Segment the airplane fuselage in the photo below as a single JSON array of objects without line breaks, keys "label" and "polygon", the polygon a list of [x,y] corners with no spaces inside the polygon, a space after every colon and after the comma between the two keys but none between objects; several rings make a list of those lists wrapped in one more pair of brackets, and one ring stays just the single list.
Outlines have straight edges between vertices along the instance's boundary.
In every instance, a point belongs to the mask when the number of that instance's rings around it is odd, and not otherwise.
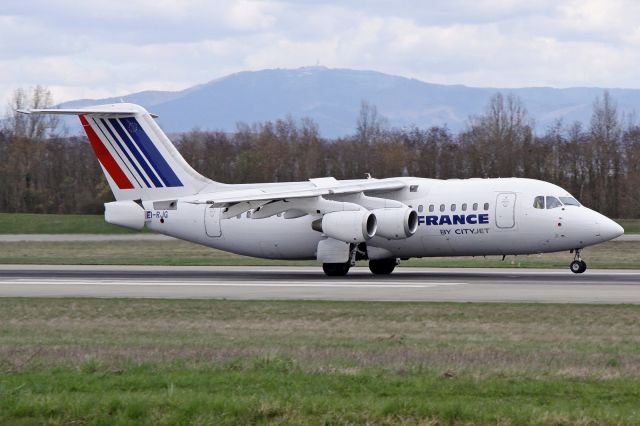
[{"label": "airplane fuselage", "polygon": [[[606,241],[620,234],[621,228],[608,218],[583,206],[564,203],[543,208],[535,207],[536,197],[550,197],[558,201],[562,198],[574,200],[564,189],[546,182],[518,178],[488,179],[440,180],[417,178],[393,178],[407,182],[407,189],[383,195],[407,205],[418,212],[418,228],[414,235],[406,239],[392,240],[377,236],[366,242],[371,257],[395,257],[402,258],[443,256],[518,255],[560,251],[581,248]],[[251,211],[226,219],[221,219],[221,210],[201,204],[192,204],[178,201],[174,210],[154,209],[152,202],[143,202],[147,213],[147,227],[157,232],[226,251],[250,256],[279,259],[315,259],[319,241],[327,237],[312,228],[311,224],[317,217],[310,215],[289,219],[280,214],[261,219],[251,218]]]}]

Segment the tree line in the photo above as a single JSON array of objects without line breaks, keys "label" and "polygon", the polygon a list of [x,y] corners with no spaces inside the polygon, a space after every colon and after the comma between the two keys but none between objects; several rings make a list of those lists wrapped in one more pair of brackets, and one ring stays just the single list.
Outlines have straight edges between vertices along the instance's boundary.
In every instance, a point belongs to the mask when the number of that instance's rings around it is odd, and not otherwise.
[{"label": "tree line", "polygon": [[[333,176],[338,179],[361,178],[368,172],[374,177],[412,176],[442,179],[478,177],[525,177],[549,181],[566,189],[586,205],[612,217],[640,218],[640,126],[630,118],[622,115],[607,91],[594,101],[590,123],[564,123],[559,120],[539,134],[535,131],[534,119],[516,96],[496,93],[481,114],[469,118],[464,130],[454,133],[445,126],[397,128],[389,127],[373,105],[363,102],[352,135],[334,139],[323,138],[317,124],[311,119],[294,120],[290,117],[264,123],[238,124],[236,132],[193,130],[173,138],[178,150],[196,170],[214,180],[229,183],[298,181],[316,177]],[[102,203],[112,201],[112,196],[86,136],[62,136],[56,118],[15,114],[14,108],[50,106],[53,102],[47,88],[37,87],[28,91],[20,90],[15,93],[0,133],[0,212],[74,213],[102,213]]]}]

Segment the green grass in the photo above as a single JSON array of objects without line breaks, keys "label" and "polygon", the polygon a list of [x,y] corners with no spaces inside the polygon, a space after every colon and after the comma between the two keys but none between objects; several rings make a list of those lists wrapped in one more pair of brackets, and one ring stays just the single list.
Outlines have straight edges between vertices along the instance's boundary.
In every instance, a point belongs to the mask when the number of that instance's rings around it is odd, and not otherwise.
[{"label": "green grass", "polygon": [[[0,263],[7,264],[96,264],[202,266],[211,265],[219,266],[308,265],[319,265],[313,261],[290,261],[262,259],[242,256],[182,241],[171,240],[167,241],[55,242],[0,242]],[[405,266],[440,267],[496,267],[567,268],[574,255],[565,252],[550,254],[522,256],[509,256],[503,262],[501,256],[473,257],[433,258],[412,259],[401,264]],[[585,249],[583,255],[590,268],[638,268],[640,264],[640,241],[624,241],[622,242],[609,242]]]},{"label": "green grass", "polygon": [[[135,233],[132,231],[106,223],[102,215],[78,215],[44,214],[0,213],[0,234],[112,234]],[[625,228],[625,233],[640,233],[640,219],[617,219],[616,221]]]},{"label": "green grass", "polygon": [[636,331],[640,318],[640,306],[326,302],[85,299],[0,299],[0,424],[444,424],[638,424],[640,420],[640,337]]},{"label": "green grass", "polygon": [[624,229],[626,234],[636,234],[640,233],[640,219],[615,219],[616,222],[621,225]]},{"label": "green grass", "polygon": [[640,421],[637,411],[639,381],[631,379],[600,381],[579,381],[552,379],[499,378],[483,379],[464,377],[448,380],[434,373],[424,372],[404,377],[372,371],[354,375],[335,373],[307,373],[285,361],[271,360],[239,371],[228,367],[194,368],[134,366],[115,373],[91,368],[47,370],[8,376],[2,380],[6,393],[0,404],[0,422],[7,424],[146,424],[150,425],[195,424],[235,425],[240,424],[546,424],[632,424]]},{"label": "green grass", "polygon": [[102,215],[79,215],[57,214],[32,214],[0,213],[0,234],[127,234],[136,232],[124,228],[106,223]]}]

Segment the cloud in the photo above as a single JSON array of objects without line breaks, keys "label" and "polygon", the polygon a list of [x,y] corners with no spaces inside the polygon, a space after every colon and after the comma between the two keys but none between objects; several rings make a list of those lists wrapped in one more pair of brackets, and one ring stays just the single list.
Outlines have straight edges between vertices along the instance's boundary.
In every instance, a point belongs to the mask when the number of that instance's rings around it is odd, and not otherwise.
[{"label": "cloud", "polygon": [[58,101],[82,97],[114,96],[144,89],[176,90],[242,70],[312,65],[317,61],[330,67],[372,69],[438,83],[506,87],[531,86],[571,86],[640,87],[636,71],[640,65],[640,3],[634,0],[540,0],[535,2],[514,0],[470,0],[389,2],[385,1],[212,1],[200,0],[178,1],[158,0],[102,1],[92,0],[24,1],[6,0],[0,13],[0,100],[6,101],[14,88],[40,84],[51,86]]}]

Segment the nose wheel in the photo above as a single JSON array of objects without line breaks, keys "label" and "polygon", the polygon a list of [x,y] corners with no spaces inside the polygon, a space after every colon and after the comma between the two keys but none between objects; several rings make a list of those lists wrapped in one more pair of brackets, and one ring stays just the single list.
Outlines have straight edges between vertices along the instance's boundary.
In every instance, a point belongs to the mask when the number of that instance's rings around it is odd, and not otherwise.
[{"label": "nose wheel", "polygon": [[587,264],[581,258],[580,254],[581,250],[576,248],[575,253],[574,260],[572,261],[570,265],[570,269],[572,272],[577,274],[585,272],[587,268]]}]

